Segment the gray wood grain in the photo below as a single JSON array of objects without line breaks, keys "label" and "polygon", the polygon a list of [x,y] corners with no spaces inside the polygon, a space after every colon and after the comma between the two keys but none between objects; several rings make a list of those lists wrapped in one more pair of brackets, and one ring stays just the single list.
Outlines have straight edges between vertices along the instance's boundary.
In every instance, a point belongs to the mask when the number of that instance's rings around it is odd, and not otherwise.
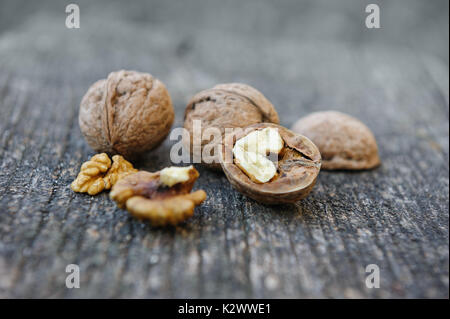
[{"label": "gray wood grain", "polygon": [[[449,121],[448,1],[380,1],[382,29],[370,31],[364,27],[365,1],[218,1],[168,2],[98,2],[78,1],[81,11],[81,29],[65,29],[64,2],[1,1],[0,18],[0,297],[87,298],[91,297],[176,298],[246,297],[255,298],[312,298],[319,297],[358,298],[448,297]],[[261,90],[276,106],[283,125],[290,127],[296,119],[313,111],[335,109],[357,116],[375,132],[383,163],[377,170],[361,172],[321,172],[316,187],[308,198],[294,205],[264,206],[234,191],[223,175],[199,167],[201,176],[195,187],[206,191],[209,197],[188,222],[175,228],[157,229],[136,220],[115,206],[105,194],[93,197],[73,193],[69,187],[83,161],[93,154],[82,138],[77,121],[79,101],[91,83],[120,68],[150,72],[168,85],[176,111],[175,127],[181,126],[185,104],[194,93],[219,83],[234,81],[245,82]],[[138,168],[154,171],[170,164],[169,149],[176,142],[168,140],[137,163]],[[65,267],[72,262],[81,267],[81,289],[65,288]],[[365,266],[374,263],[381,268],[381,289],[365,288]]]}]

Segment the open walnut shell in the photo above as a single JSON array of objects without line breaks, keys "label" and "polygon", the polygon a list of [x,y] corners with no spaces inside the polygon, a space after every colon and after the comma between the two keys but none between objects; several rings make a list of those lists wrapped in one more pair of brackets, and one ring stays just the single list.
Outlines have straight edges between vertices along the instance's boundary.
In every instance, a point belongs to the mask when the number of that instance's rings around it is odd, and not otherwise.
[{"label": "open walnut shell", "polygon": [[191,193],[192,188],[199,175],[198,171],[193,168],[189,170],[189,179],[169,187],[163,184],[160,178],[160,172],[153,173],[142,171],[132,174],[118,181],[111,190],[110,196],[117,204],[120,208],[125,208],[134,216],[141,219],[148,219],[154,226],[163,226],[168,224],[175,225],[185,220],[193,215],[195,206],[201,204],[206,198],[206,193],[202,190]]},{"label": "open walnut shell", "polygon": [[[225,137],[222,149],[221,160],[221,165],[226,176],[232,186],[245,195],[257,201],[270,204],[293,203],[307,196],[314,186],[321,167],[321,157],[318,148],[307,138],[278,125],[269,123],[262,123],[249,126],[237,132],[233,135],[231,134]],[[235,162],[233,154],[233,148],[236,142],[250,133],[257,130],[261,130],[268,127],[277,129],[284,143],[283,149],[278,155],[277,172],[274,178],[267,182],[263,183],[256,183],[248,176],[244,172]]]}]

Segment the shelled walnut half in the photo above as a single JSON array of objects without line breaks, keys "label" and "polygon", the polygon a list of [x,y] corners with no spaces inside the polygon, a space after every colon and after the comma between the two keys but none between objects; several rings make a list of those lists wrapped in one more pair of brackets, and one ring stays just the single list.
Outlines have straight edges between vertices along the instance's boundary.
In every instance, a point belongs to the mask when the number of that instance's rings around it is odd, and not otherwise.
[{"label": "shelled walnut half", "polygon": [[71,183],[71,189],[76,192],[87,193],[90,195],[96,195],[104,190],[108,190],[120,179],[130,174],[139,171],[133,167],[132,164],[119,155],[112,156],[112,166],[110,159],[106,153],[95,154],[89,161],[82,164],[80,171],[76,179]]},{"label": "shelled walnut half", "polygon": [[206,194],[202,189],[191,193],[192,188],[199,175],[198,171],[192,166],[187,167],[170,167],[154,173],[144,171],[140,171],[124,178],[115,184],[111,191],[110,196],[117,204],[120,208],[125,208],[134,216],[141,219],[148,219],[154,226],[161,226],[169,224],[174,225],[180,223],[193,215],[195,206],[200,205],[206,198]]},{"label": "shelled walnut half", "polygon": [[227,178],[234,188],[249,197],[261,202],[270,204],[293,203],[307,196],[315,184],[321,165],[321,157],[318,148],[307,138],[278,125],[269,123],[262,123],[249,126],[225,137],[221,157],[221,164]]}]

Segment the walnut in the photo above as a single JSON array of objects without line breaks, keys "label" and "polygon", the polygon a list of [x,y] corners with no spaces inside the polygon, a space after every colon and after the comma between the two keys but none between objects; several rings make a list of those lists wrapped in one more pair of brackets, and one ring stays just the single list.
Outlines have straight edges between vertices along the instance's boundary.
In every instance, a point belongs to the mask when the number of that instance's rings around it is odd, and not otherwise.
[{"label": "walnut", "polygon": [[95,195],[103,191],[109,189],[120,179],[130,174],[137,172],[138,170],[133,168],[132,164],[125,160],[122,156],[118,155],[113,156],[113,162],[111,166],[111,161],[106,153],[102,153],[93,156],[90,160],[82,164],[80,171],[76,179],[72,182],[71,187],[74,192],[86,192],[90,195]]},{"label": "walnut", "polygon": [[104,178],[105,184],[105,189],[111,189],[112,186],[115,185],[118,180],[129,175],[138,171],[138,170],[134,168],[132,164],[124,159],[121,155],[114,155],[112,158],[113,162],[112,166],[108,171]]},{"label": "walnut", "polygon": [[79,122],[80,128],[88,144],[96,151],[111,154],[120,154],[128,158],[132,158],[159,145],[168,134],[174,119],[174,112],[170,96],[164,84],[150,74],[131,71],[122,70],[110,73],[107,78],[95,82],[88,90],[80,103]]},{"label": "walnut", "polygon": [[254,130],[247,135],[237,140],[233,148],[234,162],[251,180],[257,183],[265,183],[273,179],[277,173],[277,168],[275,163],[266,157],[269,154],[274,154],[279,155],[283,149],[284,145],[284,142],[277,130],[271,127],[267,127],[260,130]]},{"label": "walnut", "polygon": [[106,153],[104,153],[95,155],[88,161],[82,164],[80,171],[76,179],[71,183],[71,189],[76,192],[86,192],[90,195],[95,195],[99,193],[105,189],[105,183],[103,177],[111,165],[111,161]]},{"label": "walnut", "polygon": [[[235,83],[217,85],[211,89],[202,91],[195,95],[189,102],[185,111],[184,127],[190,132],[190,139],[183,142],[190,145],[189,149],[192,154],[194,150],[193,139],[194,136],[193,127],[194,120],[201,120],[201,133],[210,128],[218,128],[221,132],[223,138],[225,132],[225,128],[237,128],[245,127],[252,124],[264,122],[279,123],[279,117],[274,107],[271,103],[264,95],[254,88],[245,84]],[[215,169],[221,169],[220,166],[219,154],[215,154],[214,147],[211,147],[213,155],[216,159],[214,163],[207,163],[203,162],[207,167]],[[211,141],[209,136],[204,136],[201,141],[201,151],[207,144],[218,145],[218,143]]]},{"label": "walnut", "polygon": [[192,188],[199,175],[198,171],[192,166],[183,168],[178,168],[172,167],[153,173],[142,171],[130,175],[122,179],[114,185],[111,191],[110,196],[117,204],[120,208],[125,208],[134,216],[141,219],[148,219],[154,226],[161,226],[169,224],[174,225],[180,223],[193,215],[195,206],[201,204],[206,198],[206,194],[202,189],[191,193]]},{"label": "walnut", "polygon": [[224,140],[221,155],[221,165],[226,176],[232,186],[245,195],[258,201],[269,204],[293,203],[307,196],[314,186],[321,167],[321,157],[318,148],[306,137],[295,133],[279,125],[268,123],[261,123],[248,126],[234,135],[227,135]]},{"label": "walnut", "polygon": [[348,115],[334,111],[327,111],[313,113],[298,120],[294,125],[292,130],[308,137],[318,146],[322,156],[322,165],[323,169],[334,170],[358,170],[374,168],[381,164],[379,156],[377,144],[374,136],[368,127],[357,119]]}]

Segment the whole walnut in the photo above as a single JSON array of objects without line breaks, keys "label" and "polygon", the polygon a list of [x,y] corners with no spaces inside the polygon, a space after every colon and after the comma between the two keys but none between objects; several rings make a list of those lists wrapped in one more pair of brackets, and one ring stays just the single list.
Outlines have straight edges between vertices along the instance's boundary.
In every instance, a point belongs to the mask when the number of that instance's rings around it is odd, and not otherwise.
[{"label": "whole walnut", "polygon": [[152,149],[159,145],[168,134],[174,119],[174,112],[170,96],[163,83],[149,74],[132,71],[123,70],[110,73],[106,79],[99,80],[92,85],[84,96],[80,104],[79,123],[82,132],[89,145],[97,152],[105,152],[109,154],[120,154],[128,158],[134,158],[141,153]]},{"label": "whole walnut", "polygon": [[[190,144],[189,149],[192,155],[194,150],[193,139],[194,134],[193,127],[194,120],[201,120],[201,135],[207,128],[218,128],[221,132],[223,139],[226,128],[242,128],[252,124],[266,122],[279,124],[279,117],[272,103],[260,92],[254,88],[248,85],[239,83],[218,84],[211,89],[204,90],[196,94],[189,102],[185,110],[184,127],[190,132],[189,140],[184,140],[185,143]],[[211,141],[208,136],[201,138],[201,151],[207,143],[212,148],[211,154],[215,159],[213,163],[207,163],[202,159],[202,163],[210,168],[221,170],[219,154],[216,154],[217,144],[223,141],[217,142]]]},{"label": "whole walnut", "polygon": [[367,126],[357,119],[351,116],[335,111],[325,111],[310,114],[300,119],[293,125],[292,130],[309,138],[318,147],[322,157],[322,169],[335,170],[353,170],[370,169],[380,165],[380,161],[377,144],[374,135]]}]

